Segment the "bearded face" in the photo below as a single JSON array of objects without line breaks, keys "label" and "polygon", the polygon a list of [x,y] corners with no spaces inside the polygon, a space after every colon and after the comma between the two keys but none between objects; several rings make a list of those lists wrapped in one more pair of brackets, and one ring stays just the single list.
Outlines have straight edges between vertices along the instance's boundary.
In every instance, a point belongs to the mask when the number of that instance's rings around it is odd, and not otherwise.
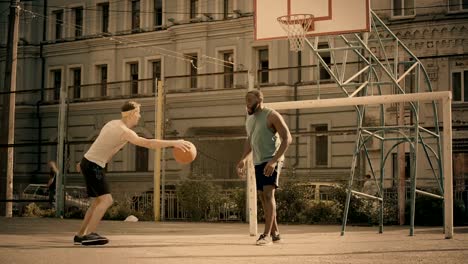
[{"label": "bearded face", "polygon": [[260,99],[256,97],[256,96],[252,94],[248,94],[246,97],[246,108],[247,112],[249,115],[253,115],[258,109],[260,104]]}]

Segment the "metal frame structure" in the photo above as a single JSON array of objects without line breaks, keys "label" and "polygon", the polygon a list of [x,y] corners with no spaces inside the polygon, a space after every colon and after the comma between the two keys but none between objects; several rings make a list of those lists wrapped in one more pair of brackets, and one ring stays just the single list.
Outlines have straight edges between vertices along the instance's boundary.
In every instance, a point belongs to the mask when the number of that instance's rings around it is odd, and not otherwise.
[{"label": "metal frame structure", "polygon": [[[444,225],[446,238],[452,238],[453,234],[452,191],[452,175],[451,95],[449,91],[442,94],[433,92],[429,76],[421,62],[372,10],[371,31],[359,34],[326,37],[329,48],[319,49],[320,37],[315,37],[314,42],[304,39],[317,60],[317,77],[320,76],[320,68],[325,69],[341,91],[341,98],[308,101],[298,101],[267,104],[274,109],[289,109],[321,107],[354,106],[357,116],[357,133],[347,190],[347,195],[341,231],[342,236],[345,232],[351,197],[355,195],[380,201],[379,233],[383,233],[384,211],[384,193],[385,164],[390,154],[401,144],[408,143],[410,148],[411,168],[411,189],[410,236],[414,235],[415,203],[417,194],[444,199]],[[379,188],[378,195],[371,195],[353,190],[357,164],[362,150],[373,178]],[[421,146],[439,188],[439,195],[416,189],[418,166],[422,161],[418,154]],[[402,124],[388,126],[385,119],[386,103],[409,103],[409,110],[412,120],[408,125]],[[433,121],[432,129],[424,128],[420,113],[420,101],[431,101]],[[379,104],[380,124],[365,126],[364,122],[368,104]],[[373,138],[380,141],[379,165],[373,165],[366,143]],[[442,101],[444,120],[444,160],[442,156],[441,133],[439,128],[438,101]],[[407,91],[402,83],[408,75],[415,78],[411,91]],[[350,78],[344,78],[351,75],[345,71],[354,64],[361,64]],[[328,65],[322,56],[323,52],[330,53],[332,62]],[[319,79],[316,84],[319,99],[321,95]],[[435,150],[428,142],[435,141]],[[351,60],[354,55],[358,62]],[[380,169],[380,176],[375,172]],[[336,59],[342,59],[341,64]],[[339,52],[344,54],[338,57]]]}]

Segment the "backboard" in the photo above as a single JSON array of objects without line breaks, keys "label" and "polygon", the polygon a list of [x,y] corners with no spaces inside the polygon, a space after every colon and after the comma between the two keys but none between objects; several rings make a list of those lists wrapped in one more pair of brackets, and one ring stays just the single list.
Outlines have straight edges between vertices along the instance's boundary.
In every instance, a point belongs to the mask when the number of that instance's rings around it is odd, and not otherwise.
[{"label": "backboard", "polygon": [[281,27],[277,20],[278,17],[290,14],[312,14],[314,17],[314,29],[309,31],[308,36],[329,35],[334,35],[370,31],[370,0],[255,0],[254,9],[255,7],[255,27],[254,32],[256,40],[283,39],[287,38],[287,34]]}]

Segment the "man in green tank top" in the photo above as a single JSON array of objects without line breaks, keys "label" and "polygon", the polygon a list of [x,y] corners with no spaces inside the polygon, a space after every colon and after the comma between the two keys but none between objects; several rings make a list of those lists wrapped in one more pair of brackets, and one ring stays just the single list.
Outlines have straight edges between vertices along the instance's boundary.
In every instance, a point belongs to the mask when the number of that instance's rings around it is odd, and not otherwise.
[{"label": "man in green tank top", "polygon": [[246,98],[246,104],[248,115],[246,122],[246,127],[248,139],[245,144],[244,151],[241,159],[237,166],[238,173],[241,178],[245,177],[246,159],[251,152],[253,155],[253,160],[255,168],[256,181],[258,196],[262,204],[265,216],[265,228],[263,234],[260,235],[256,243],[258,245],[270,245],[274,242],[281,242],[276,217],[276,210],[275,191],[278,186],[279,175],[283,162],[285,153],[292,140],[289,130],[281,115],[274,110],[264,107],[263,102],[263,94],[258,90],[252,90],[247,93]]}]

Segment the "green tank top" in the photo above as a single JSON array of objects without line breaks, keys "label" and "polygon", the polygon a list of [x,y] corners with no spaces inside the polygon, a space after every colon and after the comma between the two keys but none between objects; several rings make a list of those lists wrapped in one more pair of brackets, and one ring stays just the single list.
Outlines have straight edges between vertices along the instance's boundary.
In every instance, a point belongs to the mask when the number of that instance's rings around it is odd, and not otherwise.
[{"label": "green tank top", "polygon": [[255,165],[258,165],[269,161],[273,158],[277,151],[280,145],[280,140],[277,134],[272,132],[270,128],[268,128],[267,121],[268,116],[273,110],[268,108],[263,108],[260,112],[248,116],[246,122],[246,126],[247,134],[250,139],[250,144],[252,149],[253,155],[253,161]]}]

